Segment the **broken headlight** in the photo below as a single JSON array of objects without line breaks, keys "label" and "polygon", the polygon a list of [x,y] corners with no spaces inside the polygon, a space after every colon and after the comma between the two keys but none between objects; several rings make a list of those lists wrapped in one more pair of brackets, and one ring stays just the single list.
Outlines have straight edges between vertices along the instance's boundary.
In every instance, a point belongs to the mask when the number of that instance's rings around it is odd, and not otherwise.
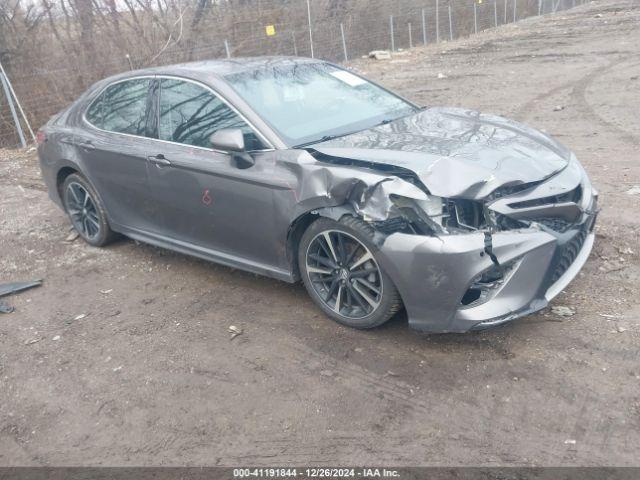
[{"label": "broken headlight", "polygon": [[479,230],[487,226],[482,203],[477,201],[464,199],[451,199],[428,195],[423,199],[418,199],[391,194],[390,199],[406,221],[414,226],[416,233],[433,234],[462,233]]},{"label": "broken headlight", "polygon": [[412,227],[416,233],[424,234],[447,233],[443,226],[444,204],[442,197],[428,195],[426,199],[417,199],[395,195],[389,197],[402,216]]}]

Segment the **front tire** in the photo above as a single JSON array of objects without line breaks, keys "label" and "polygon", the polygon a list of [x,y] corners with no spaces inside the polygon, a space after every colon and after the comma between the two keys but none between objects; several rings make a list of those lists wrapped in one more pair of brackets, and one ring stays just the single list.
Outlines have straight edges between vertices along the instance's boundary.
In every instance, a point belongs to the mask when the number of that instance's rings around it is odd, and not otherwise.
[{"label": "front tire", "polygon": [[78,174],[71,174],[65,180],[62,187],[62,195],[64,206],[74,228],[85,241],[92,246],[101,247],[111,242],[115,237],[115,233],[110,229],[104,207],[96,191],[85,178]]},{"label": "front tire", "polygon": [[310,225],[302,236],[298,250],[298,262],[303,283],[314,302],[333,320],[350,327],[364,329],[376,327],[386,322],[403,306],[398,292],[390,278],[381,268],[378,261],[378,249],[372,241],[374,230],[368,225],[355,217],[345,216],[338,222],[325,218],[320,218]]}]

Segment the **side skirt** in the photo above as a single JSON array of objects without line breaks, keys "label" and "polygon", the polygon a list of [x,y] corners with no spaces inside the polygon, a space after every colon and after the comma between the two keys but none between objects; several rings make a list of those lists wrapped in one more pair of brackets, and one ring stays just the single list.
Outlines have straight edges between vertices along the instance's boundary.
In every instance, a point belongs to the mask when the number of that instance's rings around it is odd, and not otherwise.
[{"label": "side skirt", "polygon": [[138,241],[181,253],[197,257],[211,262],[265,276],[290,283],[295,283],[295,279],[292,272],[261,263],[251,261],[243,258],[218,251],[205,248],[191,243],[185,242],[119,225],[112,225],[112,229],[126,236]]}]

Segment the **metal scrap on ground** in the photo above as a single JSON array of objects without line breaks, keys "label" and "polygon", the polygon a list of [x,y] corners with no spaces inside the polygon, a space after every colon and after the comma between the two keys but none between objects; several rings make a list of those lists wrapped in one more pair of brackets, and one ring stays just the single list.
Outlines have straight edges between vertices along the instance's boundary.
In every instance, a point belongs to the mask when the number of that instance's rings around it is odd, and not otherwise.
[{"label": "metal scrap on ground", "polygon": [[39,286],[42,284],[42,280],[37,280],[29,282],[17,282],[2,284],[0,284],[0,297],[21,291],[31,288]]},{"label": "metal scrap on ground", "polygon": [[228,327],[228,332],[231,333],[231,340],[232,340],[237,336],[242,334],[243,332],[244,331],[240,328],[233,325],[232,325]]},{"label": "metal scrap on ground", "polygon": [[[0,284],[0,297],[1,297],[22,291],[31,288],[39,286],[42,284],[42,280],[36,280],[29,282],[14,282],[10,283]],[[14,311],[14,307],[8,305],[0,301],[0,313],[10,313]]]}]

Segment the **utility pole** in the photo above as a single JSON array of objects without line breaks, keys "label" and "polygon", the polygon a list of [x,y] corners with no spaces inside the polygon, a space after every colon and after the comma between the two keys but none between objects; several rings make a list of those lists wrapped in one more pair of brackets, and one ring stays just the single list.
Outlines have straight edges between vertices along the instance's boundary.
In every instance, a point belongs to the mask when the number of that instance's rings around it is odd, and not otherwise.
[{"label": "utility pole", "polygon": [[426,22],[425,9],[422,9],[421,12],[422,28],[423,40],[423,44],[426,45],[427,43],[427,39]]},{"label": "utility pole", "polygon": [[307,0],[306,3],[307,3],[308,23],[309,35],[310,47],[311,57],[314,58],[313,38],[312,33],[311,9],[310,4],[310,0]]},{"label": "utility pole", "polygon": [[341,33],[343,50],[344,56],[344,61],[347,62],[348,60],[348,56],[347,51],[346,42],[343,24],[341,22],[340,25],[340,29]]},{"label": "utility pole", "polygon": [[435,6],[436,26],[436,43],[439,43],[440,41],[439,21],[439,4],[438,0],[436,0]]},{"label": "utility pole", "polygon": [[392,17],[392,14],[389,18],[390,28],[390,33],[391,51],[394,52],[395,50],[394,31],[393,15]]}]

